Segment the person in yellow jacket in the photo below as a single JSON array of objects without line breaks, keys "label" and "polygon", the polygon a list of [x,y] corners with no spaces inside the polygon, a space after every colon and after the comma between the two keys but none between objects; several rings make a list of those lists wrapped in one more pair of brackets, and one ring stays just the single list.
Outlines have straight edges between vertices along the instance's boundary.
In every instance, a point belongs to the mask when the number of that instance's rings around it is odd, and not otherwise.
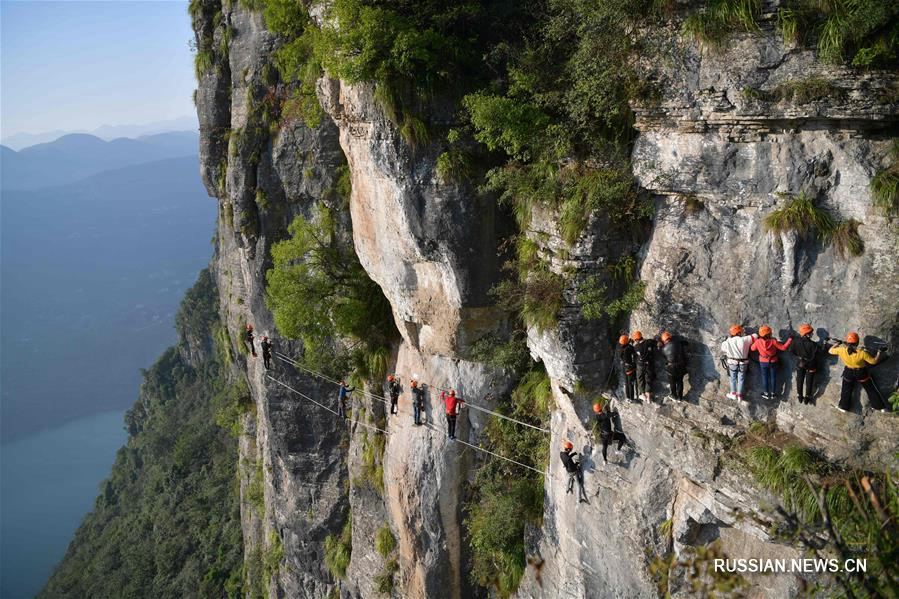
[{"label": "person in yellow jacket", "polygon": [[861,384],[867,394],[870,404],[874,409],[886,412],[888,410],[868,370],[868,366],[877,364],[881,354],[880,350],[873,356],[865,350],[858,347],[859,341],[858,333],[852,331],[846,335],[845,343],[837,341],[835,346],[829,348],[829,354],[838,356],[845,366],[842,376],[841,396],[837,408],[845,412],[849,410],[856,385]]}]

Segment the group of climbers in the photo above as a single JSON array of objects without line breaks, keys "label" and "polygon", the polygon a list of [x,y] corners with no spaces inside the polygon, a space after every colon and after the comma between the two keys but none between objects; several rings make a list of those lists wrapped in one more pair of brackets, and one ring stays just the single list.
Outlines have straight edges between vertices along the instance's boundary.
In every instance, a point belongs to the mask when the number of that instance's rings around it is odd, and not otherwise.
[{"label": "group of climbers", "polygon": [[[267,336],[262,336],[260,343],[260,347],[264,363],[265,370],[271,370],[272,366],[271,362],[273,345]],[[257,357],[254,339],[254,328],[252,324],[247,324],[245,330],[243,338],[244,345],[253,357]]]},{"label": "group of climbers", "polygon": [[745,378],[751,350],[758,352],[763,388],[763,397],[770,400],[776,397],[776,370],[779,359],[779,352],[789,350],[795,356],[796,390],[798,402],[811,405],[815,392],[815,379],[822,353],[826,349],[829,354],[838,356],[845,366],[842,376],[841,397],[836,407],[844,412],[849,410],[856,385],[860,383],[865,390],[873,409],[885,412],[889,411],[868,371],[868,367],[877,363],[881,356],[880,350],[873,356],[863,348],[858,347],[859,337],[856,332],[849,332],[844,341],[829,339],[819,343],[812,339],[813,329],[810,323],[800,325],[798,334],[792,333],[783,343],[772,337],[772,328],[766,325],[759,328],[758,334],[744,334],[743,326],[733,325],[730,329],[730,337],[721,344],[721,349],[730,377],[730,392],[726,395],[730,399],[742,400],[744,396]]},{"label": "group of climbers", "polygon": [[[811,404],[814,396],[816,375],[821,357],[825,348],[830,354],[839,356],[845,365],[840,403],[836,407],[845,411],[849,409],[855,387],[858,383],[865,389],[871,404],[876,410],[889,411],[868,371],[868,366],[876,364],[881,354],[872,355],[863,348],[858,348],[858,333],[849,333],[845,342],[830,340],[823,344],[812,339],[813,327],[809,324],[800,325],[798,334],[792,332],[783,342],[773,337],[773,331],[769,325],[760,326],[757,334],[746,334],[742,325],[730,326],[729,337],[720,344],[722,360],[729,377],[728,399],[743,400],[745,396],[745,383],[751,352],[757,352],[762,384],[762,397],[772,401],[777,395],[776,374],[780,352],[789,350],[795,358],[796,392],[800,403]],[[684,342],[665,330],[653,339],[646,339],[640,330],[630,335],[621,334],[616,351],[621,368],[625,394],[628,400],[652,400],[652,385],[654,377],[654,357],[657,350],[665,359],[671,399],[683,400],[683,379],[687,372],[687,358]]]},{"label": "group of climbers", "polygon": [[683,379],[687,372],[687,362],[683,342],[666,330],[654,339],[645,339],[641,331],[635,331],[632,335],[622,334],[619,339],[617,351],[623,374],[626,397],[633,402],[638,395],[641,400],[652,401],[652,385],[654,378],[654,357],[657,349],[665,359],[671,399],[683,400]]}]

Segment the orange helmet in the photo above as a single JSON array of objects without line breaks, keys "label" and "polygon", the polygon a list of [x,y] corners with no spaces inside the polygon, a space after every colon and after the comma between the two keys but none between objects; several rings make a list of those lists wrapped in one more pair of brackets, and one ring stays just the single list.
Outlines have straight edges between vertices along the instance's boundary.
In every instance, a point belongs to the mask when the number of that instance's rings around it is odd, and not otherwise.
[{"label": "orange helmet", "polygon": [[740,324],[735,324],[730,327],[730,335],[734,336],[741,335],[743,332],[743,328]]},{"label": "orange helmet", "polygon": [[667,331],[663,332],[660,337],[662,342],[666,342],[670,340],[672,337],[671,333]]},{"label": "orange helmet", "polygon": [[630,340],[628,335],[624,334],[623,334],[619,337],[618,341],[620,345],[627,345],[629,341]]},{"label": "orange helmet", "polygon": [[417,381],[413,379],[410,382],[411,387],[417,387]]},{"label": "orange helmet", "polygon": [[593,406],[593,411],[596,413],[600,413],[602,410],[602,404],[600,403],[594,403]]},{"label": "orange helmet", "polygon": [[262,339],[263,341],[267,341],[268,339],[268,337],[267,336],[263,336]]},{"label": "orange helmet", "polygon": [[456,391],[453,389],[451,390],[450,391],[450,396],[454,396],[456,395]]},{"label": "orange helmet", "polygon": [[859,342],[859,337],[858,333],[853,331],[854,332],[849,332],[846,337],[845,341],[850,344],[854,344]]},{"label": "orange helmet", "polygon": [[811,325],[806,323],[807,324],[802,324],[799,328],[799,332],[801,336],[804,336],[813,332],[813,328]]},{"label": "orange helmet", "polygon": [[632,335],[632,339],[635,341],[639,341],[643,339],[643,336],[641,331],[635,331]]},{"label": "orange helmet", "polygon": [[253,325],[248,323],[246,326],[246,329],[249,330],[253,330]]},{"label": "orange helmet", "polygon": [[570,441],[566,441],[564,445],[565,450],[569,450],[573,448],[573,444]]},{"label": "orange helmet", "polygon": [[761,326],[759,329],[759,335],[763,337],[767,336],[772,334],[772,330],[769,326],[765,325],[766,326]]},{"label": "orange helmet", "polygon": [[394,382],[395,378],[392,374],[387,376],[387,380],[392,382],[393,380]]}]

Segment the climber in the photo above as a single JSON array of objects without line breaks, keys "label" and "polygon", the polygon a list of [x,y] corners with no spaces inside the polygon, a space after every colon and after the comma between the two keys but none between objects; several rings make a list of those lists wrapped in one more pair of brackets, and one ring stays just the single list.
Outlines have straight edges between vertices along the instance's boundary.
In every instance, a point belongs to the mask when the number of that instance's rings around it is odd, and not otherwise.
[{"label": "climber", "polygon": [[265,368],[269,371],[271,368],[272,348],[272,344],[267,336],[263,336],[260,345],[261,350]]},{"label": "climber", "polygon": [[457,417],[464,402],[462,399],[457,397],[455,390],[451,390],[448,396],[445,391],[441,393],[441,398],[445,403],[445,409],[447,424],[448,438],[455,441],[455,432]]},{"label": "climber", "polygon": [[399,381],[392,374],[387,377],[388,382],[387,385],[391,401],[391,409],[390,413],[394,415],[398,413],[397,403],[401,390]]},{"label": "climber", "polygon": [[619,338],[617,351],[622,370],[625,388],[625,395],[628,400],[635,401],[636,369],[636,357],[628,334],[622,334]]},{"label": "climber", "polygon": [[341,418],[347,418],[346,402],[348,395],[354,391],[355,391],[355,387],[348,387],[345,381],[339,381],[340,388],[338,394],[338,413]]},{"label": "climber", "polygon": [[637,366],[636,370],[637,390],[641,399],[652,401],[653,361],[653,349],[657,342],[644,339],[641,331],[637,331],[632,334],[633,346]]},{"label": "climber", "polygon": [[569,476],[566,494],[572,493],[575,480],[577,481],[579,489],[579,502],[586,502],[587,500],[584,484],[583,474],[579,458],[577,452],[572,452],[573,446],[571,442],[565,442],[563,451],[559,453],[561,460]]},{"label": "climber", "polygon": [[759,353],[759,362],[761,370],[763,389],[763,398],[771,400],[776,396],[776,370],[778,359],[778,351],[783,351],[789,348],[794,338],[790,337],[783,344],[772,337],[772,329],[768,326],[760,326],[759,331],[759,337],[755,339],[750,349]]},{"label": "climber", "polygon": [[410,383],[413,397],[413,406],[414,424],[417,426],[421,425],[421,418],[424,408],[424,390],[418,387],[418,383],[416,380],[412,379]]},{"label": "climber", "polygon": [[802,324],[799,328],[799,335],[789,351],[796,357],[796,389],[799,403],[811,404],[814,394],[814,384],[820,350],[820,344],[812,339],[813,327],[809,324]]},{"label": "climber", "polygon": [[614,423],[615,412],[612,411],[610,402],[607,402],[604,409],[600,402],[593,405],[596,421],[600,431],[600,438],[602,446],[602,454],[604,463],[608,463],[607,456],[608,445],[613,441],[618,441],[616,453],[620,454],[622,447],[627,440],[625,436],[622,432],[615,430]]},{"label": "climber", "polygon": [[246,329],[244,335],[244,343],[247,348],[253,357],[257,356],[254,345],[253,324],[247,324]]},{"label": "climber", "polygon": [[730,380],[730,391],[727,395],[727,399],[742,400],[744,396],[745,375],[747,370],[750,348],[757,337],[755,334],[743,335],[743,326],[735,324],[730,327],[730,337],[721,343],[720,348],[725,357]]},{"label": "climber", "polygon": [[659,345],[660,344],[661,352],[666,360],[666,369],[669,379],[671,397],[676,400],[683,400],[683,379],[686,374],[686,357],[683,344],[679,339],[675,339],[670,332],[666,331],[661,333]]},{"label": "climber", "polygon": [[845,339],[845,343],[835,340],[835,345],[827,345],[829,354],[838,356],[845,366],[842,376],[842,382],[840,400],[836,407],[844,412],[848,412],[851,406],[853,393],[858,382],[866,391],[871,407],[884,413],[889,411],[877,387],[868,371],[868,365],[876,365],[882,353],[879,349],[873,357],[864,349],[858,347],[859,341],[859,335],[855,332],[849,332]]}]

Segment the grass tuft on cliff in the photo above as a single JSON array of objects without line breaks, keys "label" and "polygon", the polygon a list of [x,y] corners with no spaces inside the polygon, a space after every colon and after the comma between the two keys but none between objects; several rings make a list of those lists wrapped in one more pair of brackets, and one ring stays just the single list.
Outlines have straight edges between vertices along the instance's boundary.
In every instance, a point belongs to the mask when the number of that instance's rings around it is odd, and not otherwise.
[{"label": "grass tuft on cliff", "polygon": [[894,140],[890,148],[891,164],[886,168],[879,170],[872,179],[870,189],[875,205],[879,208],[889,217],[899,216],[899,140]]},{"label": "grass tuft on cliff", "polygon": [[732,32],[739,31],[753,32],[759,29],[756,20],[761,9],[761,0],[708,0],[703,7],[689,16],[683,24],[683,31],[698,41],[718,48],[723,45]]},{"label": "grass tuft on cliff", "polygon": [[[228,393],[230,386],[220,349],[211,348],[200,364],[190,364],[175,347],[168,349],[143,375],[140,398],[124,417],[130,434],[127,444],[119,450],[109,477],[104,481],[93,508],[80,525],[64,557],[38,597],[55,598],[112,597],[123,598],[203,596],[236,598],[244,596],[242,577],[243,549],[237,481],[237,442],[224,427],[216,426],[217,396]],[[209,269],[202,271],[196,283],[187,293],[175,321],[181,339],[212,341],[220,327],[217,316],[218,292]]]},{"label": "grass tuft on cliff", "polygon": [[832,245],[839,257],[844,258],[861,256],[864,252],[864,243],[858,231],[861,222],[855,219],[841,220],[836,219],[826,210],[815,205],[814,200],[801,191],[797,196],[782,195],[789,200],[786,205],[769,213],[763,221],[764,227],[769,231],[780,234],[794,232],[801,240],[813,236],[825,244]]},{"label": "grass tuft on cliff", "polygon": [[349,515],[339,536],[332,535],[328,535],[325,540],[324,549],[324,559],[325,565],[335,580],[344,578],[346,574],[346,570],[349,564],[352,552],[352,519]]}]

